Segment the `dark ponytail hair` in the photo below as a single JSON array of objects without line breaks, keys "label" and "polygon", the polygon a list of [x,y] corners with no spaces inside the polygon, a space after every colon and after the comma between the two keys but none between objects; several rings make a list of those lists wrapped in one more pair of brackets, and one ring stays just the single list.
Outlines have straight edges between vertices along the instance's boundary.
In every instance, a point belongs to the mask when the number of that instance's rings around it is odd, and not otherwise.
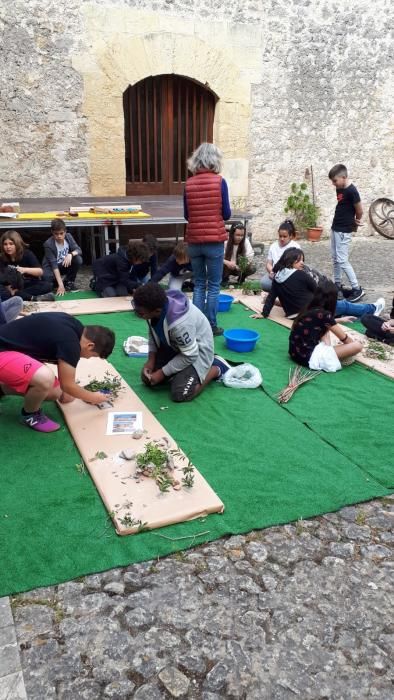
[{"label": "dark ponytail hair", "polygon": [[322,280],[316,288],[310,301],[306,307],[299,313],[295,320],[295,324],[310,311],[313,309],[317,309],[327,311],[333,315],[335,315],[338,291],[335,283],[328,279],[326,280]]},{"label": "dark ponytail hair", "polygon": [[294,238],[296,234],[296,230],[293,221],[289,219],[287,219],[281,223],[278,228],[278,232],[280,230],[286,230],[291,238]]},{"label": "dark ponytail hair", "polygon": [[224,257],[227,260],[231,260],[233,252],[234,244],[234,235],[236,230],[243,230],[243,237],[238,247],[237,254],[237,258],[245,255],[245,241],[246,231],[245,226],[242,221],[237,221],[232,224],[229,233],[229,238],[226,247]]},{"label": "dark ponytail hair", "polygon": [[284,252],[273,268],[273,272],[276,273],[286,268],[292,268],[294,263],[300,260],[304,260],[304,254],[302,250],[296,247],[285,250]]}]

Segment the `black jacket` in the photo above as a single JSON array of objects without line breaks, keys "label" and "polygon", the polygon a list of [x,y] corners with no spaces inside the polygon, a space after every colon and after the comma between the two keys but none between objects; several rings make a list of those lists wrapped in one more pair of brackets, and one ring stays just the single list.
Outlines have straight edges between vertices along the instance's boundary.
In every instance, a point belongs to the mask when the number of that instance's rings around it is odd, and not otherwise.
[{"label": "black jacket", "polygon": [[126,252],[126,248],[120,247],[116,253],[104,256],[93,261],[93,271],[95,278],[95,289],[100,294],[106,287],[121,284],[125,286],[130,293],[141,284],[140,279],[137,274],[136,267],[129,262]]},{"label": "black jacket", "polygon": [[148,275],[150,275],[150,281],[152,281],[153,275],[156,273],[158,265],[158,256],[156,252],[150,256],[148,261],[141,263],[137,264],[134,266],[136,274],[139,280],[143,280]]},{"label": "black jacket", "polygon": [[313,278],[308,274],[302,270],[288,270],[287,268],[276,275],[272,282],[272,289],[269,293],[264,305],[262,314],[265,318],[268,317],[277,297],[279,298],[286,316],[297,314],[310,302],[317,285]]}]

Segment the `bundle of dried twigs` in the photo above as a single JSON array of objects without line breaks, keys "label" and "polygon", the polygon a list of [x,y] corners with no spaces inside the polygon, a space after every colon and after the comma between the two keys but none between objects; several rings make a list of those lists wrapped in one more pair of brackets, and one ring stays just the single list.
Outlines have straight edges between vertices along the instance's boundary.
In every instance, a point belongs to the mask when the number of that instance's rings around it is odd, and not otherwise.
[{"label": "bundle of dried twigs", "polygon": [[320,371],[315,371],[307,370],[299,366],[295,368],[289,370],[289,380],[288,385],[277,395],[278,403],[285,403],[289,401],[292,397],[295,391],[303,384],[313,379],[321,373]]}]

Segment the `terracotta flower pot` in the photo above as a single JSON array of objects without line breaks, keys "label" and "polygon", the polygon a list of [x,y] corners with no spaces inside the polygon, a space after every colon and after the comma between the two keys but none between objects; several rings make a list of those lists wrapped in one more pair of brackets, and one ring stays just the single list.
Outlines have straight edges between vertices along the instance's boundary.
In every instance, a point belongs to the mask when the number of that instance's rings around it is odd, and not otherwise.
[{"label": "terracotta flower pot", "polygon": [[315,227],[311,228],[307,228],[307,236],[308,240],[313,241],[319,241],[321,237],[323,229],[322,227]]}]

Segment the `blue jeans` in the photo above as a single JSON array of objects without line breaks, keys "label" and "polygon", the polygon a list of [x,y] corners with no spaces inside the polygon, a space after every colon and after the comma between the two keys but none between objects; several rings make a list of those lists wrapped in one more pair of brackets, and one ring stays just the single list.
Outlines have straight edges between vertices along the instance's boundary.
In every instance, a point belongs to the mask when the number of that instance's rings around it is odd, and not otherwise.
[{"label": "blue jeans", "polygon": [[209,321],[212,328],[217,326],[216,316],[218,303],[218,297],[220,290],[220,284],[222,276],[224,253],[224,242],[217,243],[204,243],[188,244],[188,251],[190,258],[192,267],[195,286],[193,296],[193,303],[205,314]]},{"label": "blue jeans", "polygon": [[360,317],[366,314],[374,314],[376,308],[374,304],[366,304],[352,303],[345,300],[339,300],[336,304],[335,316],[351,316]]},{"label": "blue jeans", "polygon": [[17,296],[13,296],[8,299],[0,302],[2,314],[0,314],[0,319],[3,314],[5,321],[5,323],[9,323],[15,319],[19,315],[23,308],[23,301],[21,297]]},{"label": "blue jeans", "polygon": [[350,233],[331,230],[331,253],[333,264],[334,280],[337,285],[341,284],[342,273],[345,273],[353,289],[359,289],[359,284],[356,275],[352,266],[349,261],[349,249],[352,238],[352,234]]}]

